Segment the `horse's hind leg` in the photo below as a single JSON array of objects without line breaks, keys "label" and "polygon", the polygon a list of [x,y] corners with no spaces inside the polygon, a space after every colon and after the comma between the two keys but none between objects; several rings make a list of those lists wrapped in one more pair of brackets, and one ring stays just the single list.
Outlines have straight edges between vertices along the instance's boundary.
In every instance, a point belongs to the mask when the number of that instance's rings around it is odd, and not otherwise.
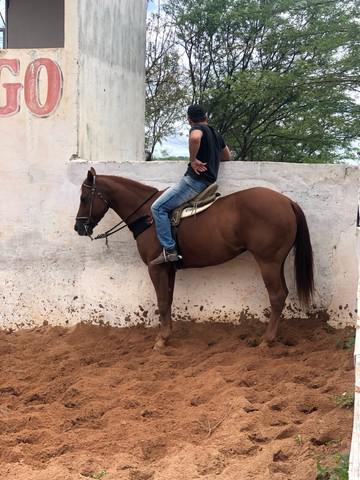
[{"label": "horse's hind leg", "polygon": [[284,261],[280,262],[275,261],[271,262],[262,260],[255,256],[260,268],[264,282],[268,292],[271,308],[270,320],[265,333],[264,338],[266,342],[270,343],[274,341],[276,337],[279,325],[280,318],[288,292],[284,275]]},{"label": "horse's hind leg", "polygon": [[172,329],[171,308],[172,304],[176,270],[173,265],[160,265],[160,266],[149,267],[149,273],[156,292],[160,321],[160,331],[155,341],[154,349],[159,350],[166,345],[167,340],[170,336]]}]

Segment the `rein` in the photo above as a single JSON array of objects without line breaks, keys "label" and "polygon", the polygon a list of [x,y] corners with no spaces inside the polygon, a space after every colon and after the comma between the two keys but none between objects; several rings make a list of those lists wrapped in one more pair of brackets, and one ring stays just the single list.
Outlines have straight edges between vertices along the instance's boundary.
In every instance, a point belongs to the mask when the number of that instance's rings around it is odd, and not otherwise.
[{"label": "rein", "polygon": [[[88,235],[92,241],[105,238],[107,247],[108,245],[108,237],[116,233],[129,225],[127,223],[128,219],[132,217],[136,213],[149,201],[158,193],[157,189],[151,196],[144,201],[129,215],[123,220],[105,232],[98,235],[94,238],[89,233]],[[85,220],[84,227],[87,233],[87,228],[91,222],[97,225],[97,223],[92,218],[93,202],[96,194],[106,205],[109,210],[110,206],[109,201],[104,198],[101,192],[96,192],[96,174],[93,177],[93,184],[91,185],[83,184],[83,187],[91,189],[91,199],[89,213],[88,217],[76,217],[77,220]]]},{"label": "rein", "polygon": [[108,245],[108,237],[129,226],[127,223],[128,219],[136,213],[149,201],[158,193],[158,190],[153,193],[153,194],[137,207],[135,211],[134,211],[123,220],[122,220],[117,224],[105,232],[96,236],[95,238],[89,237],[93,240],[101,239],[105,238],[107,247]]}]

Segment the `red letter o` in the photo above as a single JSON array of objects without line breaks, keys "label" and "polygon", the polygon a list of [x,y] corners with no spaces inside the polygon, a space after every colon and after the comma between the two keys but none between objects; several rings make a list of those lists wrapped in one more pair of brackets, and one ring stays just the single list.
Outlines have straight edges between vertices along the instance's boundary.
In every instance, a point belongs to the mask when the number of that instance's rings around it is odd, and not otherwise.
[{"label": "red letter o", "polygon": [[[53,113],[60,101],[62,94],[62,76],[60,68],[56,62],[46,58],[41,58],[34,61],[27,67],[24,84],[25,90],[25,102],[30,111],[35,115],[41,117],[46,117]],[[48,83],[47,96],[45,103],[42,105],[39,98],[39,78],[40,72],[43,67],[47,70]]]}]

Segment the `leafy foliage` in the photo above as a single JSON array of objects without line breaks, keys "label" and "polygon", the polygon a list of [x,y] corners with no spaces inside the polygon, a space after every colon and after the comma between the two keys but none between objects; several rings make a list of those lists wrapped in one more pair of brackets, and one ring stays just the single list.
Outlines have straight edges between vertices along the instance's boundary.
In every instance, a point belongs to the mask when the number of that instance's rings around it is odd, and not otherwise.
[{"label": "leafy foliage", "polygon": [[105,470],[102,470],[102,471],[95,473],[96,472],[91,472],[82,474],[82,475],[91,479],[98,480],[103,480],[108,474],[109,473]]},{"label": "leafy foliage", "polygon": [[353,350],[355,346],[355,339],[356,341],[355,335],[351,335],[344,339],[339,338],[336,343],[336,346],[345,350]]},{"label": "leafy foliage", "polygon": [[155,147],[165,137],[174,133],[176,129],[176,123],[183,115],[182,107],[186,105],[186,94],[187,90],[183,84],[183,73],[180,61],[180,56],[175,44],[176,40],[174,30],[167,20],[160,12],[151,14],[147,22],[146,75],[145,146],[151,157]]},{"label": "leafy foliage", "polygon": [[318,463],[317,466],[317,471],[316,480],[348,480],[349,458],[349,454],[338,454],[336,460],[337,463],[335,467],[325,467]]},{"label": "leafy foliage", "polygon": [[305,162],[328,162],[355,155],[353,140],[358,137],[360,125],[360,106],[354,101],[353,93],[359,90],[360,76],[360,25],[357,20],[360,15],[360,3],[353,0],[171,0],[164,8],[174,27],[178,44],[182,47],[187,59],[192,101],[201,102],[207,107],[213,123],[224,135],[236,159]]},{"label": "leafy foliage", "polygon": [[342,408],[353,408],[355,399],[355,393],[353,392],[345,392],[341,395],[336,396],[335,400],[337,405]]}]

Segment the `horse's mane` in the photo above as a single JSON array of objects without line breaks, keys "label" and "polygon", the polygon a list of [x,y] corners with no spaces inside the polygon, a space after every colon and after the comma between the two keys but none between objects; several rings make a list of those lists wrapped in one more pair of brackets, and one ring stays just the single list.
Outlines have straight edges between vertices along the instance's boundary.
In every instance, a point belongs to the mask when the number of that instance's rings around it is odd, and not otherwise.
[{"label": "horse's mane", "polygon": [[122,177],[113,175],[111,176],[106,176],[110,179],[116,183],[120,185],[127,186],[131,190],[135,190],[138,192],[147,192],[149,193],[154,192],[154,193],[158,191],[158,189],[156,188],[142,183],[125,177]]}]

